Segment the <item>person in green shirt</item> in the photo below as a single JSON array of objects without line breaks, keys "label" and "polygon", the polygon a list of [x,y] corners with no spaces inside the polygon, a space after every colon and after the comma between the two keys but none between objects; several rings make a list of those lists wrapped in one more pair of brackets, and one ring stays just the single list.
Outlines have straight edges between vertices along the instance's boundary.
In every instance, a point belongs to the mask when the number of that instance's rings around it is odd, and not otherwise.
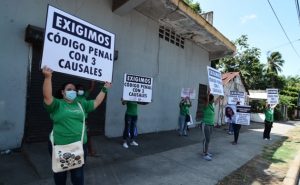
[{"label": "person in green shirt", "polygon": [[274,109],[276,106],[276,104],[271,106],[272,105],[268,104],[266,105],[266,109],[264,113],[265,113],[265,119],[264,124],[265,122],[265,128],[263,134],[263,139],[266,140],[271,140],[270,135],[271,129],[273,125],[274,117]]},{"label": "person in green shirt", "polygon": [[[84,100],[80,101],[80,104],[83,110],[83,113],[78,103],[79,101],[76,99],[77,95],[76,89],[74,83],[68,83],[64,84],[61,91],[62,99],[55,98],[52,94],[52,70],[46,66],[43,69],[44,80],[43,87],[43,99],[45,107],[50,116],[53,122],[53,129],[54,145],[64,145],[72,143],[81,140],[82,132],[84,121],[85,114],[86,114],[94,110],[102,103],[105,96],[107,92],[107,88],[111,87],[111,83],[105,83],[104,87],[97,96],[95,100]],[[72,184],[76,184],[84,185],[84,178],[83,165],[82,167],[70,170],[71,176],[71,180]],[[66,184],[67,175],[67,171],[62,172],[54,173],[54,180],[56,185]],[[83,145],[85,156],[87,152],[87,135],[85,130],[84,134]],[[48,146],[50,155],[52,155],[52,145],[50,142]]]},{"label": "person in green shirt", "polygon": [[137,126],[136,126],[138,118],[138,104],[144,105],[148,103],[137,102],[131,101],[124,101],[122,98],[121,100],[123,105],[126,105],[127,107],[125,115],[125,124],[123,134],[123,138],[124,142],[123,143],[123,147],[127,149],[129,146],[129,145],[133,146],[137,146],[139,145],[135,140],[137,136]]},{"label": "person in green shirt", "polygon": [[[76,85],[77,95],[77,99],[78,101],[87,100],[91,93],[94,89],[95,85],[95,81],[91,81],[91,84],[89,89],[87,90],[85,90],[84,86],[82,84],[78,84]],[[87,120],[88,116],[88,114],[85,115],[86,120],[87,134],[87,139],[88,151],[88,155],[94,157],[98,156],[96,152],[93,147],[92,142],[91,134],[90,133],[89,124]]]},{"label": "person in green shirt", "polygon": [[182,136],[187,136],[187,122],[189,121],[190,117],[189,109],[192,105],[189,97],[184,97],[186,98],[182,98],[179,104],[180,109],[179,124],[179,135]]},{"label": "person in green shirt", "polygon": [[94,89],[95,85],[95,81],[91,81],[90,87],[87,91],[82,84],[78,84],[76,85],[77,95],[77,99],[80,100],[84,99],[87,100],[87,99],[90,95],[91,93]]},{"label": "person in green shirt", "polygon": [[203,159],[210,161],[212,160],[212,154],[208,152],[209,145],[210,141],[210,136],[211,136],[214,125],[214,119],[215,115],[214,104],[219,101],[220,98],[224,98],[221,96],[220,96],[215,100],[214,101],[214,96],[211,94],[209,88],[208,90],[207,96],[205,100],[205,105],[203,111],[202,127],[203,137]]}]

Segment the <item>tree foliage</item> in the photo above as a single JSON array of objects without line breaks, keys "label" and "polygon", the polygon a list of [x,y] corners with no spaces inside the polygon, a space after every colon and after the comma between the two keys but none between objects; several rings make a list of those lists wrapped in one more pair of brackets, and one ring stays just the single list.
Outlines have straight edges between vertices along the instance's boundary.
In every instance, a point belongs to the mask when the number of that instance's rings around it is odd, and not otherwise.
[{"label": "tree foliage", "polygon": [[199,3],[197,2],[192,1],[194,0],[184,0],[184,2],[192,8],[195,12],[200,14],[201,12],[202,14],[202,11]]},{"label": "tree foliage", "polygon": [[[247,44],[248,39],[246,35],[243,35],[234,42],[237,49],[236,53],[232,56],[228,56],[223,58],[216,62],[216,67],[223,72],[240,72],[242,78],[243,78],[245,87],[253,90],[258,89],[275,88],[279,89],[280,95],[280,104],[288,106],[288,110],[290,118],[297,105],[297,103],[300,90],[300,76],[293,76],[285,77],[282,75],[277,74],[282,71],[282,68],[284,64],[284,60],[282,59],[282,55],[278,52],[272,52],[267,58],[267,64],[262,64],[259,59],[261,54],[260,49],[254,47],[250,47],[248,43]],[[260,111],[258,107],[263,107],[259,101],[257,102],[253,101],[253,109]]]},{"label": "tree foliage", "polygon": [[255,47],[250,47],[248,43],[247,44],[248,39],[246,35],[243,35],[234,42],[237,48],[237,52],[232,56],[228,56],[221,59],[219,61],[216,67],[220,69],[224,72],[240,72],[241,75],[245,83],[244,85],[249,89],[262,89],[266,85],[265,82],[263,74],[264,74],[264,65],[260,63],[259,59],[261,54],[261,50]]},{"label": "tree foliage", "polygon": [[272,52],[268,58],[267,56],[267,73],[273,73],[278,74],[278,72],[282,72],[281,66],[282,67],[283,67],[284,61],[282,58],[282,55],[278,52]]}]

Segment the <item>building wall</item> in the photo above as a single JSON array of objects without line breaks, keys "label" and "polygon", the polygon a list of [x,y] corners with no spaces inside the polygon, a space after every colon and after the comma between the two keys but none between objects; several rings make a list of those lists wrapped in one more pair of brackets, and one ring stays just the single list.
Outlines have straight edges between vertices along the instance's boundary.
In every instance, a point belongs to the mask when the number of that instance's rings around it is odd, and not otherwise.
[{"label": "building wall", "polygon": [[[119,51],[119,59],[114,63],[113,82],[113,86],[109,91],[107,103],[106,118],[105,135],[109,137],[121,136],[124,123],[125,106],[121,106],[121,101],[123,86],[123,77],[124,73],[129,73],[153,77],[154,79],[153,96],[153,102],[139,108],[139,115],[138,128],[140,133],[145,133],[158,131],[176,129],[179,109],[178,105],[180,98],[180,91],[182,87],[195,87],[198,93],[198,83],[207,84],[207,79],[206,66],[209,65],[208,53],[188,40],[185,41],[185,48],[183,49],[158,38],[158,23],[134,10],[124,16],[119,16],[113,13],[111,9],[111,0],[80,0],[68,1],[34,0],[21,1],[13,0],[5,0],[1,1],[0,12],[0,39],[2,43],[0,46],[0,55],[1,59],[0,68],[1,75],[0,82],[3,88],[0,92],[0,149],[15,148],[20,147],[24,134],[26,107],[27,75],[29,75],[31,50],[29,44],[24,41],[25,29],[28,24],[44,28],[48,3],[56,7],[83,19],[106,30],[116,34],[116,38],[115,49]],[[193,100],[194,106],[190,109],[194,116],[196,112],[196,100]]]}]

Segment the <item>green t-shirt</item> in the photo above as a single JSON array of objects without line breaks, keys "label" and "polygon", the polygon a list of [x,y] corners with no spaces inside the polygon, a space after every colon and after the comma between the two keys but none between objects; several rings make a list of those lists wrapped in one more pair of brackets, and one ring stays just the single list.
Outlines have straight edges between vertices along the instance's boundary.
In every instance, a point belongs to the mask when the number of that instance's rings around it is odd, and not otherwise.
[{"label": "green t-shirt", "polygon": [[[78,100],[76,99],[71,104],[62,99],[58,99],[54,98],[52,103],[49,105],[45,105],[46,110],[50,113],[50,117],[53,121],[53,129],[54,143],[58,145],[63,145],[72,143],[81,140],[82,129],[84,124],[83,119],[83,114],[78,104],[77,105]],[[80,102],[83,109],[86,114],[94,110],[94,100],[87,101],[85,100],[80,101]],[[83,143],[87,142],[86,130],[85,129]]]},{"label": "green t-shirt", "polygon": [[203,113],[203,120],[202,120],[205,124],[210,125],[214,125],[214,118],[215,116],[214,107],[212,103],[209,103],[205,108],[204,106]]},{"label": "green t-shirt", "polygon": [[137,110],[138,105],[137,102],[133,102],[127,101],[129,102],[126,102],[127,107],[126,114],[132,116],[137,116],[138,115]]},{"label": "green t-shirt", "polygon": [[266,109],[265,112],[265,120],[269,122],[273,122],[274,121],[274,117],[273,114],[274,116],[274,111],[271,109]]},{"label": "green t-shirt", "polygon": [[180,103],[180,114],[184,116],[189,115],[189,107],[191,107],[191,104],[184,102],[182,103]]}]

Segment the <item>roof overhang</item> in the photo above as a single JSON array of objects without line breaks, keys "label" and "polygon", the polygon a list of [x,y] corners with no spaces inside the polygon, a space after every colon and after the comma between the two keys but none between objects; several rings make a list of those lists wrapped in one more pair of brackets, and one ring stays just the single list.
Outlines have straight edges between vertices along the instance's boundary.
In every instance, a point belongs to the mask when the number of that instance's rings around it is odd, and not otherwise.
[{"label": "roof overhang", "polygon": [[191,40],[209,53],[209,60],[215,60],[234,53],[236,49],[235,45],[231,42],[214,27],[200,15],[192,10],[188,5],[181,0],[143,0],[139,1],[135,0],[114,0],[113,4],[117,4],[118,1],[118,6],[113,6],[113,11],[117,12],[118,9],[126,9],[126,11],[123,10],[122,12],[129,12],[130,8],[136,10],[142,14],[154,20],[159,22],[160,24],[170,28],[185,38]]}]

